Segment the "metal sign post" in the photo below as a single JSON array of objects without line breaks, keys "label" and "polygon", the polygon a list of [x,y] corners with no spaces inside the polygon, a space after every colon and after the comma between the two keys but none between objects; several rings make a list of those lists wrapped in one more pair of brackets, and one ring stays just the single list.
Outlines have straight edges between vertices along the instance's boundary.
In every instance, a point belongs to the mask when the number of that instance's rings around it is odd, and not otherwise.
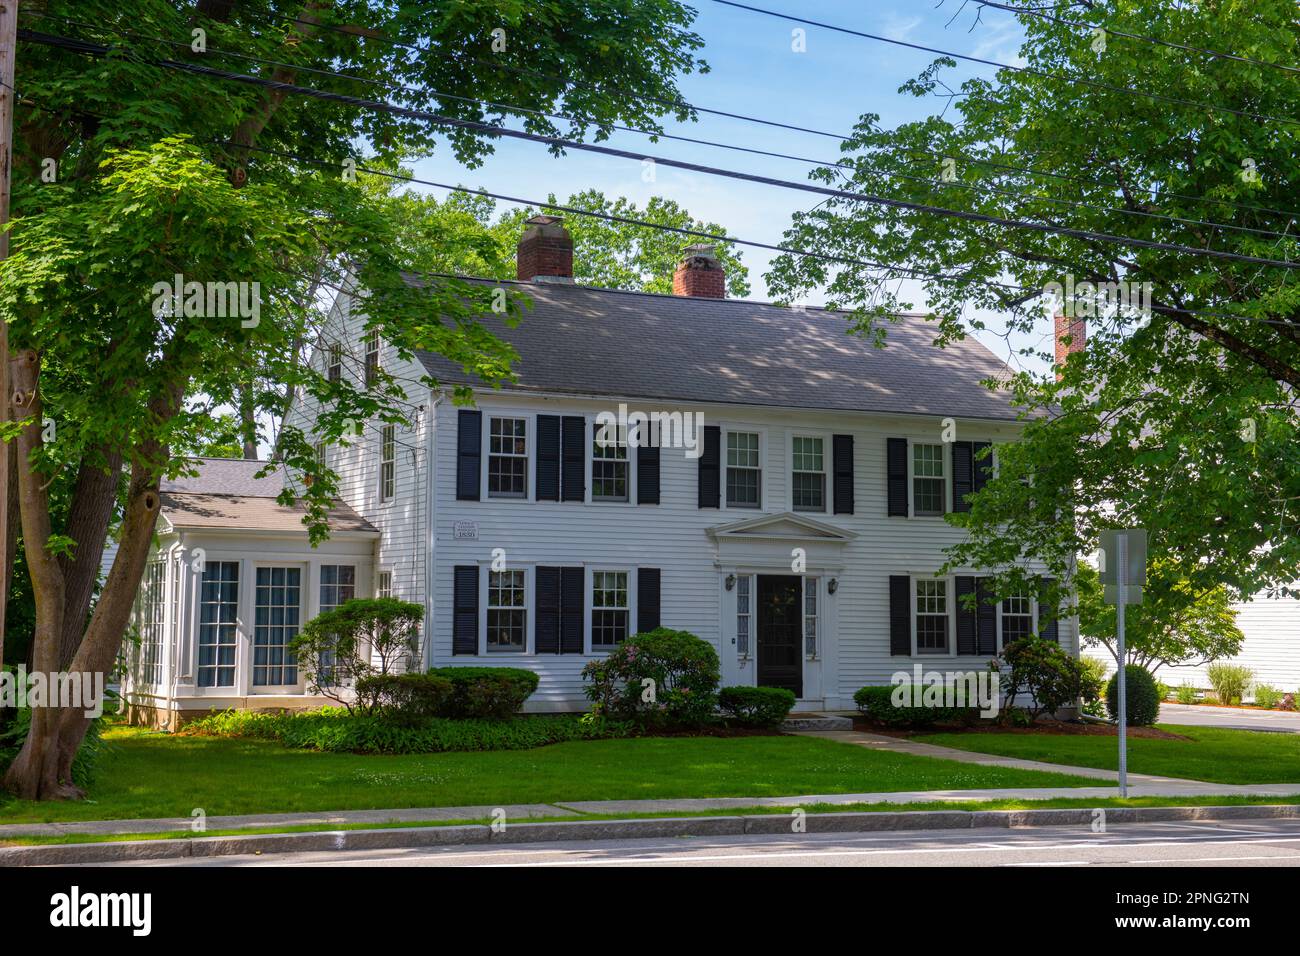
[{"label": "metal sign post", "polygon": [[1118,698],[1118,782],[1120,798],[1127,798],[1127,707],[1125,625],[1126,581],[1128,543],[1126,534],[1118,534],[1116,542],[1116,559],[1120,571],[1117,583],[1117,616]]},{"label": "metal sign post", "polygon": [[1116,655],[1118,664],[1117,677],[1118,719],[1118,781],[1120,797],[1127,797],[1127,694],[1125,624],[1126,607],[1128,603],[1141,603],[1144,584],[1147,547],[1146,531],[1142,529],[1106,530],[1101,533],[1100,574],[1106,602],[1115,601],[1117,612]]}]

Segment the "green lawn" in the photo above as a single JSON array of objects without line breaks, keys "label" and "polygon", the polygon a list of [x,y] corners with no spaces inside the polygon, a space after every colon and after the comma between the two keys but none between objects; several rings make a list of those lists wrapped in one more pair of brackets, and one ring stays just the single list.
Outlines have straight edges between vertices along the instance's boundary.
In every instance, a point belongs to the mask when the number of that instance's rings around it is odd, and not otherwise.
[{"label": "green lawn", "polygon": [[[1161,729],[1189,737],[1189,741],[1130,737],[1128,744],[1128,770],[1132,772],[1229,784],[1300,783],[1300,734],[1291,734],[1160,724]],[[918,740],[964,750],[1087,767],[1118,769],[1117,738],[1110,736],[1086,736],[972,733],[939,733],[919,736]]]},{"label": "green lawn", "polygon": [[105,734],[111,746],[87,801],[37,804],[14,801],[0,803],[0,823],[172,817],[188,820],[193,809],[202,808],[208,815],[521,803],[611,799],[786,795],[940,789],[1087,786],[1097,781],[1065,775],[988,767],[881,752],[819,739],[791,736],[659,738],[573,742],[524,751],[397,756],[333,754],[287,749],[271,742],[211,737],[173,736],[119,726]]}]

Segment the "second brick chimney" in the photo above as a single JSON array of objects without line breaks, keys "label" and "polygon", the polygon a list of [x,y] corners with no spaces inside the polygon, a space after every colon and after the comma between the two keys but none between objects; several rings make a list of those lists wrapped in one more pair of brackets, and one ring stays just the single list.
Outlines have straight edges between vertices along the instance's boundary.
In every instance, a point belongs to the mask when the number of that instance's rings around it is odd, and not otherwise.
[{"label": "second brick chimney", "polygon": [[[1058,314],[1055,318],[1055,362],[1057,369],[1056,377],[1058,381],[1062,378],[1062,371],[1071,354],[1084,351],[1087,335],[1087,323],[1085,318],[1074,317]],[[1064,341],[1067,337],[1070,340],[1068,344]]]},{"label": "second brick chimney", "polygon": [[573,281],[573,241],[561,218],[547,215],[536,215],[529,219],[517,247],[517,278],[521,281]]},{"label": "second brick chimney", "polygon": [[697,244],[686,247],[685,255],[673,275],[673,295],[693,297],[726,298],[726,280],[724,268],[718,259],[713,245]]}]

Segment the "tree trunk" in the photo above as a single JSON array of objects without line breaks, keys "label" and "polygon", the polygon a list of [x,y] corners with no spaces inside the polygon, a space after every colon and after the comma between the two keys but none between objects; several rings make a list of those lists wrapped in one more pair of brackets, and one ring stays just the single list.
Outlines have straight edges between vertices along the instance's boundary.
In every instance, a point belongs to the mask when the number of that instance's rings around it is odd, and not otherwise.
[{"label": "tree trunk", "polygon": [[[11,445],[11,451],[7,457],[9,474],[8,489],[8,501],[0,505],[8,508],[7,541],[0,544],[4,549],[4,565],[0,572],[0,586],[8,596],[12,585],[12,572],[16,562],[19,527],[21,520],[19,506],[17,455],[16,447]],[[6,622],[0,619],[0,665],[4,664],[4,638],[6,631]],[[7,404],[7,400],[0,395],[0,404]],[[6,614],[9,609],[9,602],[5,601]]]},{"label": "tree trunk", "polygon": [[68,668],[81,641],[98,577],[109,526],[117,499],[118,486],[122,467],[122,457],[119,450],[99,449],[104,459],[101,465],[98,455],[87,457],[80,466],[65,533],[74,540],[73,558],[60,557],[59,561],[65,580],[65,609],[59,657],[60,668]]},{"label": "tree trunk", "polygon": [[258,456],[256,416],[256,385],[254,381],[239,389],[238,397],[240,424],[240,431],[243,457],[247,460],[256,460]]}]

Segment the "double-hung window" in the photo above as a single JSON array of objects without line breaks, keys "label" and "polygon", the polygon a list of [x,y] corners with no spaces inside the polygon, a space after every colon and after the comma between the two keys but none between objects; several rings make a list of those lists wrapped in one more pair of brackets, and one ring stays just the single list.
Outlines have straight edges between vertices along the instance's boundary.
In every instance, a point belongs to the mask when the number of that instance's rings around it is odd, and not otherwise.
[{"label": "double-hung window", "polygon": [[393,597],[393,575],[391,570],[384,570],[379,572],[376,590],[376,596],[380,598],[389,598]]},{"label": "double-hung window", "polygon": [[943,579],[917,579],[915,583],[915,612],[916,648],[918,654],[942,654],[948,651],[949,614],[948,607],[947,581]]},{"label": "double-hung window", "polygon": [[340,382],[342,377],[342,344],[339,342],[333,342],[330,347],[327,365],[327,377],[329,382],[334,383]]},{"label": "double-hung window", "polygon": [[592,458],[592,500],[615,501],[627,501],[629,464],[626,426],[601,425],[595,429]]},{"label": "double-hung window", "polygon": [[525,572],[520,570],[489,571],[487,613],[487,651],[522,652],[526,650],[526,595]]},{"label": "double-hung window", "polygon": [[825,511],[825,460],[823,438],[813,436],[795,436],[792,441],[792,502],[794,511]]},{"label": "double-hung window", "polygon": [[394,497],[395,489],[395,472],[396,452],[395,425],[384,425],[381,432],[380,491],[380,499],[385,502],[390,500]]},{"label": "double-hung window", "polygon": [[364,342],[365,354],[365,384],[369,386],[373,385],[377,379],[377,373],[380,366],[380,336],[378,330],[366,335]]},{"label": "double-hung window", "polygon": [[505,417],[489,417],[488,494],[492,497],[526,497],[527,491],[528,452],[527,447],[527,420],[523,418]]},{"label": "double-hung window", "polygon": [[761,497],[760,437],[758,433],[746,432],[727,432],[727,458],[726,491],[728,507],[760,507]]},{"label": "double-hung window", "polygon": [[328,446],[326,442],[322,441],[315,443],[314,450],[315,456],[318,466],[324,469],[327,465],[328,453]]},{"label": "double-hung window", "polygon": [[592,648],[597,649],[608,649],[622,643],[628,635],[629,616],[628,583],[628,573],[620,571],[594,571],[593,576],[592,621]]},{"label": "double-hung window", "polygon": [[946,482],[944,445],[914,443],[912,447],[913,457],[913,514],[918,515],[941,515],[945,514]]},{"label": "double-hung window", "polygon": [[355,597],[355,567],[351,565],[322,565],[320,569],[320,588],[319,613],[325,613],[335,609]]},{"label": "double-hung window", "polygon": [[1004,648],[1013,641],[1031,635],[1034,631],[1031,597],[1026,593],[1020,593],[1004,598],[1001,603],[1001,623],[1002,645]]},{"label": "double-hung window", "polygon": [[200,585],[199,604],[197,683],[199,687],[233,687],[235,683],[240,564],[236,562],[211,561],[204,564]]}]

